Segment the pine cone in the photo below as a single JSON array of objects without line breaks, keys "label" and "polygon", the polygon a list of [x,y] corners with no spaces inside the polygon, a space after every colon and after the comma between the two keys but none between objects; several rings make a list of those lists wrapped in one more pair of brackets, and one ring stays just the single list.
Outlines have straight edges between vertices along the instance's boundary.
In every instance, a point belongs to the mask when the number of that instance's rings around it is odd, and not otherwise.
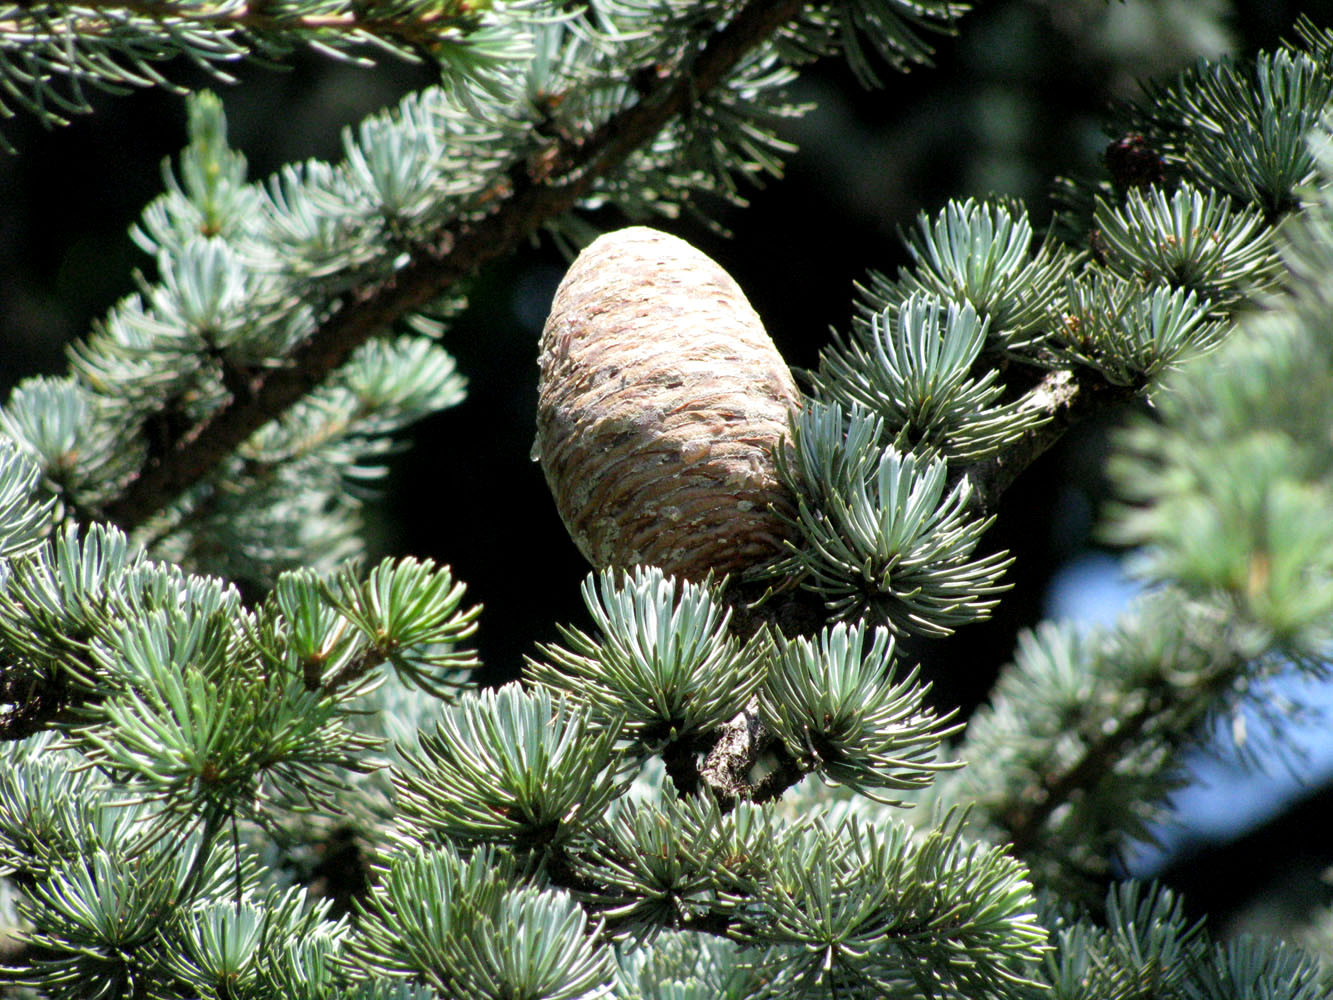
[{"label": "pine cone", "polygon": [[793,499],[776,474],[774,453],[787,442],[789,417],[801,404],[792,375],[735,281],[716,262],[678,238],[642,226],[602,235],[580,254],[559,286],[541,338],[536,450],[562,519],[581,552],[598,568],[651,564],[688,579],[738,572],[778,554],[789,531],[777,512],[792,512]]}]

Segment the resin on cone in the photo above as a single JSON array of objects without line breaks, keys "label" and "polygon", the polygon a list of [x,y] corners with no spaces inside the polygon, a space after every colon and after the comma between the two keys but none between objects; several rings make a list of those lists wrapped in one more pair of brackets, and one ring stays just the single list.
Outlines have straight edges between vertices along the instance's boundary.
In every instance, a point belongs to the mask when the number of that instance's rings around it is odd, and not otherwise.
[{"label": "resin on cone", "polygon": [[778,477],[773,456],[788,440],[790,415],[800,407],[800,395],[786,365],[735,281],[709,257],[677,238],[642,226],[600,236],[579,255],[559,286],[541,338],[536,451],[562,519],[581,552],[598,568],[651,564],[688,579],[738,572],[778,555],[790,530],[776,512],[790,513],[795,502]]}]

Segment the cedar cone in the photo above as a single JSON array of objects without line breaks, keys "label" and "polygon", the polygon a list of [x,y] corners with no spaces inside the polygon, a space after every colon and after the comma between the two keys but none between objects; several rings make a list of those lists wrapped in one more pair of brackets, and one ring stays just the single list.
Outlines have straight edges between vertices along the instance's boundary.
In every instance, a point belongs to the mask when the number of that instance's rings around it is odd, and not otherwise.
[{"label": "cedar cone", "polygon": [[678,238],[644,227],[632,227],[602,236],[580,253],[558,288],[541,338],[537,433],[535,450],[563,521],[581,552],[597,568],[651,564],[689,580],[741,571],[780,553],[790,530],[776,512],[792,513],[794,500],[777,475],[773,454],[788,441],[790,415],[800,408],[800,396],[790,372],[738,285],[716,262]]}]

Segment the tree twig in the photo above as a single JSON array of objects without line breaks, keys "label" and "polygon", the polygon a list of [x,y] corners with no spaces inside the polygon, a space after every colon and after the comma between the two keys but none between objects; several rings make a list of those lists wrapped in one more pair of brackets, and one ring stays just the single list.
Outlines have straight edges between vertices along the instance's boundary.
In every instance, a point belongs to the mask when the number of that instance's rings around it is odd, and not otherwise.
[{"label": "tree twig", "polygon": [[1162,712],[1162,705],[1155,700],[1147,700],[1141,709],[1123,720],[1110,732],[1086,747],[1082,755],[1069,767],[1048,777],[1041,785],[1031,806],[998,818],[1009,834],[1011,851],[1020,857],[1033,846],[1051,815],[1077,792],[1092,787],[1109,773],[1121,759],[1121,751],[1140,735],[1146,725]]},{"label": "tree twig", "polygon": [[1139,395],[1142,387],[1112,385],[1092,369],[1056,369],[1049,372],[1023,397],[1024,408],[1036,411],[1049,418],[1019,441],[995,454],[962,468],[960,478],[968,480],[972,488],[971,503],[980,512],[993,513],[1003,494],[1021,473],[1057,442],[1072,426],[1113,405],[1130,401]]}]

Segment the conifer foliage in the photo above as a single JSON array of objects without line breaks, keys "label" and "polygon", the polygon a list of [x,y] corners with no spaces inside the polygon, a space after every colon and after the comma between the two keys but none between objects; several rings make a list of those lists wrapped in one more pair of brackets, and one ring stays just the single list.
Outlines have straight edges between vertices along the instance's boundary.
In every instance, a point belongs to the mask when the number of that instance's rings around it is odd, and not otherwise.
[{"label": "conifer foliage", "polygon": [[[785,88],[811,59],[842,56],[863,81],[926,59],[930,33],[953,28],[965,5],[937,0],[593,0],[585,6],[518,0],[231,5],[54,1],[10,5],[0,17],[0,75],[7,101],[52,123],[84,108],[83,87],[164,86],[163,59],[184,54],[218,73],[240,56],[279,58],[299,44],[361,58],[370,42],[437,67],[439,82],[347,131],[340,162],[308,161],[252,181],[214,95],[191,96],[189,142],[132,233],[156,272],[70,349],[68,374],[25,380],[0,409],[0,857],[6,996],[334,1000],[809,998],[1317,1000],[1333,988],[1319,955],[1290,942],[1214,939],[1169,890],[1113,880],[1114,853],[1161,814],[1184,751],[1222,717],[1264,716],[1263,682],[1280,669],[1325,677],[1333,625],[1333,303],[1325,290],[1333,262],[1333,35],[1305,25],[1299,42],[1251,60],[1203,62],[1118,110],[1108,175],[1065,182],[1065,211],[1043,235],[1020,203],[966,198],[920,218],[907,234],[911,265],[864,280],[851,328],[833,335],[772,449],[772,545],[729,577],[609,564],[583,585],[591,623],[533,651],[521,682],[479,691],[468,639],[488,622],[448,567],[407,556],[365,566],[361,509],[405,427],[462,399],[466,383],[441,341],[476,269],[540,235],[573,249],[592,240],[586,209],[612,204],[634,220],[668,217],[703,192],[735,199],[740,181],[781,167],[775,120],[799,111]],[[1132,547],[1152,598],[1101,633],[1048,623],[1024,636],[990,700],[965,729],[934,708],[898,645],[983,620],[1003,597],[1008,555],[983,548],[999,495],[1078,419],[1137,395],[1153,405],[1118,437],[1107,536]],[[815,611],[797,627],[771,608],[797,600]]]}]

